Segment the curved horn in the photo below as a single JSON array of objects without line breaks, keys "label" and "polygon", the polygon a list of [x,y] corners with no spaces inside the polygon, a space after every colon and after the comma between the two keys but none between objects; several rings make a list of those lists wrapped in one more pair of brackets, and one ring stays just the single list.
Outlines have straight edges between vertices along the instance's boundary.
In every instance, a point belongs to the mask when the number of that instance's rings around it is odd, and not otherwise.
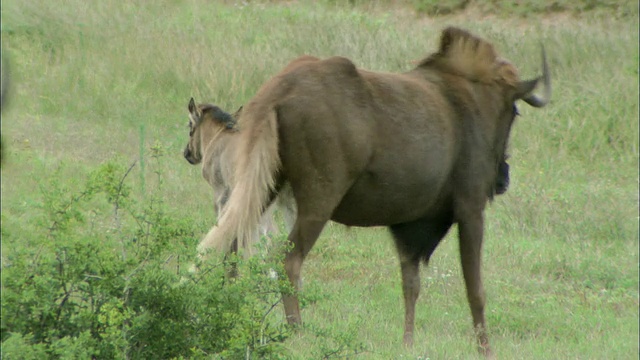
[{"label": "curved horn", "polygon": [[[549,103],[551,96],[551,83],[549,70],[544,46],[542,44],[542,49],[543,75],[537,79],[526,81],[520,84],[522,96],[522,100],[534,107],[543,107]],[[538,83],[541,79],[543,80],[544,89],[543,98],[533,94],[533,91]]]}]

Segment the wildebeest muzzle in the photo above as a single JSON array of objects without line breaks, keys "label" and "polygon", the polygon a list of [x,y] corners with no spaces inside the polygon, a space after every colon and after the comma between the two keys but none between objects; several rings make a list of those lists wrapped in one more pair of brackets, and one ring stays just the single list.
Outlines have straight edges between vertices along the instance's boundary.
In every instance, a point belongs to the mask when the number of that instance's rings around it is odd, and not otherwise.
[{"label": "wildebeest muzzle", "polygon": [[193,156],[193,155],[188,146],[186,148],[185,146],[184,155],[185,158],[190,164],[194,165],[198,163],[198,162]]}]

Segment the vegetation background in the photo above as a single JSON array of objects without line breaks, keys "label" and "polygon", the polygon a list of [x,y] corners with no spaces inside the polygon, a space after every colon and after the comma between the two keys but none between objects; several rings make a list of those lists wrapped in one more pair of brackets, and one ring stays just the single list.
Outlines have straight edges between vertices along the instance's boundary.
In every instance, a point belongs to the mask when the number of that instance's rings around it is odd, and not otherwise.
[{"label": "vegetation background", "polygon": [[552,104],[540,111],[521,105],[510,143],[511,188],[488,207],[484,254],[484,274],[492,345],[499,357],[518,359],[637,359],[639,355],[638,142],[638,3],[634,1],[583,0],[461,1],[408,0],[242,1],[173,0],[145,1],[1,1],[2,50],[11,63],[11,94],[2,114],[2,340],[3,359],[287,358],[454,359],[477,357],[459,263],[455,228],[435,253],[429,267],[422,270],[423,289],[418,305],[415,348],[402,348],[403,307],[398,262],[389,235],[384,228],[358,229],[329,224],[303,268],[303,330],[294,333],[285,327],[278,293],[287,286],[264,275],[279,264],[279,255],[240,263],[244,276],[236,282],[225,281],[219,260],[206,264],[204,272],[190,276],[185,270],[195,256],[195,245],[214,222],[212,194],[196,167],[189,166],[181,154],[188,137],[186,104],[191,96],[232,111],[248,100],[265,81],[295,57],[303,54],[347,56],[362,68],[393,72],[408,70],[414,61],[435,50],[440,30],[449,24],[464,27],[494,42],[501,54],[515,63],[524,77],[538,76],[540,43],[546,45],[554,89]]}]

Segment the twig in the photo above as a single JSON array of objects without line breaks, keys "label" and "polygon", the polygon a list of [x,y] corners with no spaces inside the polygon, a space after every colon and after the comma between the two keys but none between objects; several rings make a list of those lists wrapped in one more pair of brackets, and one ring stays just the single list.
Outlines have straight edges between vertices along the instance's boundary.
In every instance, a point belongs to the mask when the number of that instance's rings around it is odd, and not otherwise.
[{"label": "twig", "polygon": [[120,180],[118,185],[117,192],[114,204],[114,218],[115,222],[116,230],[121,240],[122,259],[125,260],[127,256],[126,248],[121,231],[121,224],[119,214],[118,212],[120,207],[120,202],[119,204],[120,197],[124,183],[125,179],[135,166],[137,162],[135,159],[133,162]]},{"label": "twig", "polygon": [[115,200],[115,210],[114,208],[116,220],[117,218],[118,220],[119,201],[121,192],[123,187],[124,181],[129,174],[137,163],[137,160],[134,160],[133,162],[123,176],[120,181],[117,190],[117,197]]}]

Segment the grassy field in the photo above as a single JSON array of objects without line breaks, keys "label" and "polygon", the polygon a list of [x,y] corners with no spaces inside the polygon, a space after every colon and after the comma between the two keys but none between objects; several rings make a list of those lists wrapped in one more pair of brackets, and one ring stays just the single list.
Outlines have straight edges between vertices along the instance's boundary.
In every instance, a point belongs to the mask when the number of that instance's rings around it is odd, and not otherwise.
[{"label": "grassy field", "polygon": [[[192,216],[194,229],[203,235],[215,221],[211,194],[197,167],[190,166],[181,156],[188,136],[186,107],[190,96],[232,111],[249,99],[261,85],[296,55],[346,56],[365,69],[394,72],[410,69],[412,62],[435,50],[440,29],[448,25],[462,26],[493,41],[503,56],[516,63],[525,79],[539,74],[539,45],[544,43],[550,62],[554,92],[551,105],[540,111],[521,104],[510,142],[511,188],[487,209],[484,263],[488,324],[495,353],[502,359],[637,359],[639,355],[638,143],[638,16],[558,13],[517,17],[457,13],[448,17],[422,18],[406,7],[366,8],[296,2],[266,4],[196,0],[65,2],[7,0],[2,2],[2,48],[11,59],[12,93],[2,116],[2,251],[4,256],[34,243],[31,237],[42,218],[36,215],[43,205],[43,190],[52,179],[62,184],[83,176],[100,163],[115,158],[127,163],[138,162],[130,177],[139,196],[159,188],[172,210]],[[460,269],[455,231],[443,242],[422,274],[423,287],[417,310],[415,349],[402,348],[403,311],[399,266],[390,236],[384,228],[350,229],[330,223],[303,268],[306,301],[302,314],[307,326],[284,343],[295,360],[328,357],[328,347],[338,350],[333,356],[351,356],[366,359],[459,359],[476,357],[470,317]]]}]

